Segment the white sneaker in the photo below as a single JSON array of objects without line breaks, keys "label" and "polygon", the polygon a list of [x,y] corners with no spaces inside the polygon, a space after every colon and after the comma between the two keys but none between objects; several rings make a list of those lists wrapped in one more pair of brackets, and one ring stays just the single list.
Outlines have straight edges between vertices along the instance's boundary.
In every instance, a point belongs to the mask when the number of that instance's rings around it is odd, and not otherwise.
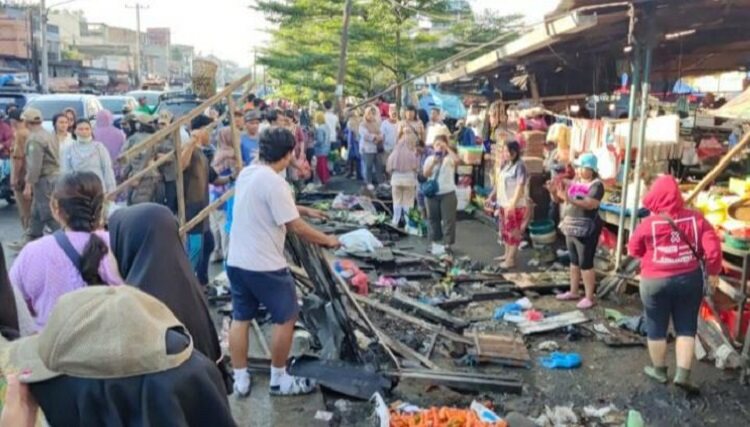
[{"label": "white sneaker", "polygon": [[445,246],[437,243],[433,243],[431,249],[431,254],[434,256],[440,256],[445,255],[446,251],[445,250]]},{"label": "white sneaker", "polygon": [[557,257],[563,257],[569,255],[569,250],[557,249],[556,253]]}]

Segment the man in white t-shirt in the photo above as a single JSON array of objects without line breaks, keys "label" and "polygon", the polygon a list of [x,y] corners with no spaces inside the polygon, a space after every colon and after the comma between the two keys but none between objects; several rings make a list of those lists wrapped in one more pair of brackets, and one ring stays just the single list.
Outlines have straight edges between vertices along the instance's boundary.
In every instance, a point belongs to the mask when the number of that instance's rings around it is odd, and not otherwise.
[{"label": "man in white t-shirt", "polygon": [[432,147],[434,143],[436,136],[440,135],[444,135],[449,136],[450,132],[447,126],[443,122],[442,113],[439,108],[433,108],[431,111],[430,121],[428,123],[426,129],[426,147]]},{"label": "man in white t-shirt", "polygon": [[331,144],[331,150],[336,151],[341,148],[338,139],[338,132],[340,128],[340,123],[338,115],[334,113],[332,101],[328,100],[324,102],[325,112],[325,124],[328,129],[329,133],[329,141]]},{"label": "man in white t-shirt", "polygon": [[258,161],[243,169],[236,181],[236,190],[227,264],[227,273],[230,280],[233,309],[233,319],[229,337],[236,392],[243,397],[249,395],[251,384],[247,366],[248,336],[250,322],[256,317],[259,305],[265,306],[274,324],[272,343],[270,391],[271,395],[294,395],[312,392],[316,386],[309,380],[288,375],[285,369],[299,309],[294,282],[284,254],[285,239],[287,231],[297,234],[302,240],[327,247],[339,247],[338,238],[320,233],[304,221],[300,215],[318,218],[325,217],[321,211],[296,206],[290,188],[281,174],[291,164],[295,142],[293,134],[285,128],[269,128],[260,138]]}]

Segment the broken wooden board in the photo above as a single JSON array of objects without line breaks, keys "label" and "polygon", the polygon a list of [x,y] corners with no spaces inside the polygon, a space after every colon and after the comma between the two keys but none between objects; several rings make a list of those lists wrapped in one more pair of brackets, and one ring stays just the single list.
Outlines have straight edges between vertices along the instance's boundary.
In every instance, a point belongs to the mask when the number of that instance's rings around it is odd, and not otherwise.
[{"label": "broken wooden board", "polygon": [[565,271],[530,273],[525,272],[521,273],[504,273],[503,278],[508,281],[513,282],[520,290],[533,290],[538,292],[551,291],[558,289],[568,288],[570,283],[569,272]]},{"label": "broken wooden board", "polygon": [[461,390],[485,392],[509,393],[522,394],[523,384],[520,380],[514,378],[497,376],[484,373],[480,374],[446,371],[433,371],[405,369],[397,372],[386,372],[386,375],[403,379],[427,382],[431,384],[440,385]]},{"label": "broken wooden board", "polygon": [[453,341],[465,344],[473,344],[472,340],[445,329],[442,327],[410,315],[400,310],[370,298],[355,294],[353,294],[354,298],[361,303],[367,305],[384,313],[415,325],[428,331],[439,334],[441,336]]},{"label": "broken wooden board", "polygon": [[476,331],[470,331],[463,334],[474,341],[474,348],[469,350],[469,354],[473,354],[479,362],[497,363],[503,365],[517,367],[530,367],[531,359],[523,338],[512,334],[502,333],[480,333]]},{"label": "broken wooden board", "polygon": [[463,319],[454,316],[437,307],[431,306],[416,300],[398,291],[394,293],[390,299],[391,304],[398,307],[411,310],[419,316],[438,323],[459,332],[469,326],[469,322]]},{"label": "broken wooden board", "polygon": [[545,318],[539,321],[523,320],[516,325],[521,333],[524,335],[539,333],[557,329],[572,325],[588,322],[589,320],[582,311],[578,310],[573,311]]},{"label": "broken wooden board", "polygon": [[491,291],[476,292],[468,296],[453,299],[444,301],[438,304],[439,307],[443,309],[451,309],[474,302],[492,301],[493,300],[513,297],[518,295],[518,290],[512,285],[507,286],[503,286]]}]

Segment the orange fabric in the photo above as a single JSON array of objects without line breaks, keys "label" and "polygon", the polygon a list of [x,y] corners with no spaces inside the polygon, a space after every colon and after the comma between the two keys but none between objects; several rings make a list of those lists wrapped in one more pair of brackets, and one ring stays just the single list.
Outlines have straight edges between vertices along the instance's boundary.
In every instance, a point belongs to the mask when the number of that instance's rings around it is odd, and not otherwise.
[{"label": "orange fabric", "polygon": [[492,423],[481,422],[474,411],[462,409],[444,407],[438,408],[433,407],[427,410],[412,414],[402,414],[391,411],[390,427],[508,427],[507,423],[503,421]]}]

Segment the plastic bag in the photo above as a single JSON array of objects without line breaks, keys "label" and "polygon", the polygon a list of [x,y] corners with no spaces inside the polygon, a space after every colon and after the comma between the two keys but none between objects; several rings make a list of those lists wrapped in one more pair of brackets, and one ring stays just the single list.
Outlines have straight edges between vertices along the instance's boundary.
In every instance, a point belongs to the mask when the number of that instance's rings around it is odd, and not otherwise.
[{"label": "plastic bag", "polygon": [[385,247],[369,230],[363,229],[359,229],[343,235],[339,237],[339,240],[345,249],[350,252],[373,252],[377,249]]}]

